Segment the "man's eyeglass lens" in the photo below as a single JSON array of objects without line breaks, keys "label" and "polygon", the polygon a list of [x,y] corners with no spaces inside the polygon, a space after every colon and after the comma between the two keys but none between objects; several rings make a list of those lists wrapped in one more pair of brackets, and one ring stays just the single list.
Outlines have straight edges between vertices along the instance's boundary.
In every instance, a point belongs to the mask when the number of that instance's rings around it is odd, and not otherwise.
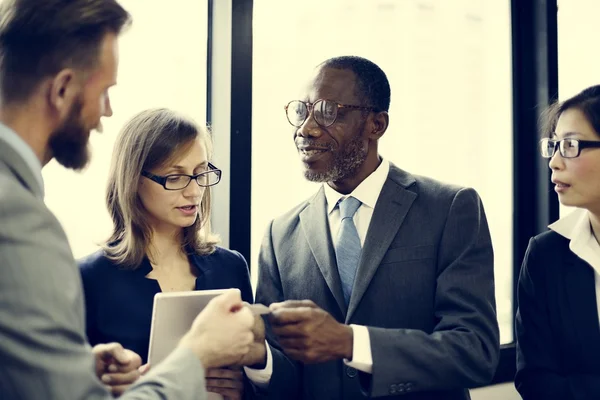
[{"label": "man's eyeglass lens", "polygon": [[295,100],[289,103],[286,108],[287,117],[290,124],[296,127],[301,127],[308,117],[310,112],[309,107],[312,108],[313,116],[318,124],[326,127],[332,125],[337,118],[338,104],[332,101],[324,100],[317,100],[311,107],[310,103],[303,103],[305,102]]}]

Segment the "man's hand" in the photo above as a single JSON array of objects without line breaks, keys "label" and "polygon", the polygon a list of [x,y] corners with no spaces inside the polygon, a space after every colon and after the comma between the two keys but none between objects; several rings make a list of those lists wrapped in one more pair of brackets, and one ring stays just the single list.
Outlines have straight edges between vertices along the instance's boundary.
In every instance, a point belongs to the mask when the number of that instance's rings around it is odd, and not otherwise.
[{"label": "man's hand", "polygon": [[253,367],[251,368],[261,369],[265,367],[267,355],[266,351],[265,332],[265,327],[263,319],[260,315],[255,315],[254,325],[252,329],[252,332],[254,336],[254,341],[250,346],[249,352],[243,357],[239,365]]},{"label": "man's hand", "polygon": [[342,358],[352,360],[353,348],[353,332],[351,327],[338,322],[328,313],[309,300],[289,300],[284,302],[271,304],[272,311],[270,318],[273,331],[284,350],[291,358],[306,363],[319,363]]},{"label": "man's hand", "polygon": [[141,367],[141,360],[140,356],[133,352],[123,348],[119,343],[111,343],[107,344],[100,344],[93,347],[92,351],[95,356],[96,362],[96,373],[98,377],[105,385],[110,392],[115,396],[119,396],[141,376],[144,371]]},{"label": "man's hand", "polygon": [[239,365],[249,351],[254,338],[252,331],[255,321],[251,311],[243,305],[239,290],[231,290],[213,299],[196,318],[190,330],[180,341],[180,345],[191,349],[199,358],[205,369],[217,368],[232,365]]},{"label": "man's hand", "polygon": [[210,369],[206,371],[206,391],[221,394],[226,400],[241,400],[243,396],[244,385],[243,378],[243,374],[240,368],[234,367],[230,368]]}]

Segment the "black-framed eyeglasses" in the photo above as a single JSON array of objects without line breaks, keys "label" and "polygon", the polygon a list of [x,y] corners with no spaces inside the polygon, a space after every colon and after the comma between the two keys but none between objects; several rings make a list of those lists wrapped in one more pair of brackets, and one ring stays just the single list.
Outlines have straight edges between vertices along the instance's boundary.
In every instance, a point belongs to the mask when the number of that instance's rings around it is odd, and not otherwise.
[{"label": "black-framed eyeglasses", "polygon": [[547,138],[545,138],[540,141],[540,151],[543,158],[552,158],[554,155],[558,146],[560,154],[563,158],[574,158],[579,157],[582,149],[589,148],[600,148],[600,141],[591,141],[567,138],[559,140],[554,140]]},{"label": "black-framed eyeglasses", "polygon": [[291,101],[284,107],[288,121],[292,126],[301,127],[308,118],[312,111],[314,118],[318,125],[325,127],[331,126],[337,119],[339,109],[346,109],[370,111],[376,111],[377,109],[373,107],[369,107],[354,105],[341,104],[330,100],[319,99],[313,103],[296,100]]},{"label": "black-framed eyeglasses", "polygon": [[220,182],[222,173],[222,171],[209,162],[208,164],[209,170],[195,175],[179,174],[173,174],[162,176],[155,175],[147,171],[142,171],[141,175],[163,186],[167,190],[181,190],[186,188],[192,180],[195,180],[199,186],[206,187],[213,186]]}]

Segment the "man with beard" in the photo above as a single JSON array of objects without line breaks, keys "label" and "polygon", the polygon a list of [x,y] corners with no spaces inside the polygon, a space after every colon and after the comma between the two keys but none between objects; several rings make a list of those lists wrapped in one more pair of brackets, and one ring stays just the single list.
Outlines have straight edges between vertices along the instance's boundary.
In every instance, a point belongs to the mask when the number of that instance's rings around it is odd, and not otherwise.
[{"label": "man with beard", "polygon": [[270,344],[261,369],[248,372],[258,393],[268,398],[305,399],[363,399],[368,397],[454,400],[470,398],[467,388],[488,383],[493,378],[499,355],[499,332],[495,311],[492,245],[482,203],[474,189],[453,186],[403,171],[378,155],[378,141],[387,130],[389,119],[390,87],[384,72],[369,60],[357,57],[337,57],[318,65],[302,99],[290,101],[286,108],[287,117],[294,130],[293,136],[308,180],[323,183],[315,195],[269,224],[259,256],[259,279],[255,301],[270,305],[272,312],[267,330]]},{"label": "man with beard", "polygon": [[[98,345],[93,349],[86,343],[82,287],[79,272],[63,229],[43,201],[44,185],[40,168],[54,158],[65,167],[81,170],[88,162],[88,141],[91,130],[100,126],[100,118],[112,116],[108,89],[116,84],[118,35],[130,20],[129,14],[114,0],[3,0],[0,8],[0,399],[109,399],[114,394],[118,394],[139,377],[140,357],[116,343]],[[253,338],[254,317],[241,301],[239,292],[232,291],[211,302],[197,318],[193,326],[170,356],[141,379],[121,398],[126,399],[206,399],[204,369],[236,364],[247,354]]]}]

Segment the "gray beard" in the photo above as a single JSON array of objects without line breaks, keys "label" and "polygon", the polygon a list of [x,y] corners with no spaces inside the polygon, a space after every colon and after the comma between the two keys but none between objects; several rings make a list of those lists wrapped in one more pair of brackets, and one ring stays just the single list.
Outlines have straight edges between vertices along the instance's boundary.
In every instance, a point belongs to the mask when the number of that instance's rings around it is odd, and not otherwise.
[{"label": "gray beard", "polygon": [[363,148],[362,141],[358,135],[347,144],[342,152],[335,155],[332,164],[328,170],[323,172],[315,172],[305,168],[304,174],[305,178],[312,182],[335,182],[340,180],[354,177],[367,158],[368,150]]}]

